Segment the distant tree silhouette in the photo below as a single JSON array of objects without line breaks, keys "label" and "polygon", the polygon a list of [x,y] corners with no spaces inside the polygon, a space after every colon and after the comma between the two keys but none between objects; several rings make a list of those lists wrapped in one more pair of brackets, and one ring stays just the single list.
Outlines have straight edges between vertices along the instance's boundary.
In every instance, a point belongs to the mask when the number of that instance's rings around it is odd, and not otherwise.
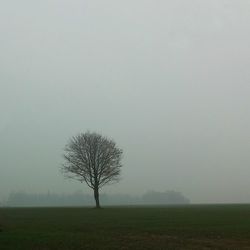
[{"label": "distant tree silhouette", "polygon": [[[71,194],[41,193],[28,193],[18,191],[20,192],[12,192],[7,199],[2,205],[9,207],[43,207],[78,206],[88,206],[93,205],[94,201],[92,195],[78,191]],[[151,191],[146,193],[141,196],[137,196],[125,194],[104,194],[106,193],[99,194],[103,204],[108,205],[159,205],[182,204],[188,204],[190,203],[189,199],[188,199],[179,192],[171,191],[161,192]],[[0,229],[1,227],[1,214],[0,212]]]},{"label": "distant tree silhouette", "polygon": [[142,201],[147,204],[188,204],[189,202],[189,201],[182,193],[174,191],[170,191],[160,192],[154,191],[150,191],[148,192],[142,196]]},{"label": "distant tree silhouette", "polygon": [[62,170],[66,177],[75,179],[86,183],[94,191],[94,195],[96,206],[96,208],[100,208],[99,195],[99,190],[105,185],[109,183],[118,182],[122,165],[121,163],[121,159],[123,151],[117,147],[114,141],[103,136],[99,134],[95,133],[85,132],[87,133],[81,133],[76,136],[72,137],[69,142],[66,146],[64,152],[64,156],[65,162],[62,167]]}]

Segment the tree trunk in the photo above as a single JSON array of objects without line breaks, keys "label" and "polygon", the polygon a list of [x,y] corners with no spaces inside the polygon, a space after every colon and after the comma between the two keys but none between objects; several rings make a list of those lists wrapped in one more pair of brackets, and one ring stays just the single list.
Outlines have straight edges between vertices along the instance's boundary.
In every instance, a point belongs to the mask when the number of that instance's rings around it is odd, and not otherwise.
[{"label": "tree trunk", "polygon": [[100,208],[99,197],[99,190],[100,189],[96,188],[94,190],[94,196],[96,204],[96,208]]}]

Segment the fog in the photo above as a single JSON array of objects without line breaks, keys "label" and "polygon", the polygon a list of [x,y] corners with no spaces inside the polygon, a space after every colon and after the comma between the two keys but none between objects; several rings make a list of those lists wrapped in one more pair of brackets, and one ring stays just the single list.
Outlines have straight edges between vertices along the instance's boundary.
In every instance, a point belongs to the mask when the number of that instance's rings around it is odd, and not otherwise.
[{"label": "fog", "polygon": [[109,0],[45,0],[41,1],[27,0],[2,0],[0,10],[0,115],[0,202],[12,192],[53,193],[70,193],[80,190],[86,193],[92,192],[86,185],[64,178],[60,171],[63,149],[69,138],[80,132],[95,131],[114,139],[124,152],[121,182],[105,187],[103,191],[110,194],[140,195],[149,190],[163,191],[174,190],[181,192],[194,203],[250,202],[250,97],[250,46],[250,2],[246,0],[209,0],[174,0],[129,0],[125,1]]}]

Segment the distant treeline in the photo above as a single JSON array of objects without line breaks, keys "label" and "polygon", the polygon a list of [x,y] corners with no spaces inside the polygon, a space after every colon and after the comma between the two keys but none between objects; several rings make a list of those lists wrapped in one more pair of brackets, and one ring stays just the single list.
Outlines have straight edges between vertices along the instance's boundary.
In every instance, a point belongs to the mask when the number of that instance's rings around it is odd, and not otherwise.
[{"label": "distant treeline", "polygon": [[[71,194],[65,194],[61,195],[57,194],[53,194],[49,192],[46,194],[33,194],[22,192],[18,192],[14,193],[11,193],[8,198],[4,205],[13,207],[20,206],[84,206],[94,206],[94,202],[93,195],[79,192]],[[113,195],[101,194],[100,199],[103,205],[160,205],[183,204],[188,204],[189,201],[182,193],[174,191],[158,192],[154,191],[150,191],[141,196],[136,196],[120,194],[111,194]]]}]

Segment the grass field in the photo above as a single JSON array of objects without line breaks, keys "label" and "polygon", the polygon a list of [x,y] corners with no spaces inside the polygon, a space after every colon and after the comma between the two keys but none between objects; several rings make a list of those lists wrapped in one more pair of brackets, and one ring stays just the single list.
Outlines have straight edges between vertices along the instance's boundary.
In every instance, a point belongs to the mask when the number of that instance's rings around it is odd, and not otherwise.
[{"label": "grass field", "polygon": [[60,250],[69,249],[144,249],[238,249],[250,249],[250,205],[191,205],[189,206],[161,207],[108,207],[98,210],[90,208],[6,208],[0,209],[0,249],[32,249],[37,250],[56,249]]}]

